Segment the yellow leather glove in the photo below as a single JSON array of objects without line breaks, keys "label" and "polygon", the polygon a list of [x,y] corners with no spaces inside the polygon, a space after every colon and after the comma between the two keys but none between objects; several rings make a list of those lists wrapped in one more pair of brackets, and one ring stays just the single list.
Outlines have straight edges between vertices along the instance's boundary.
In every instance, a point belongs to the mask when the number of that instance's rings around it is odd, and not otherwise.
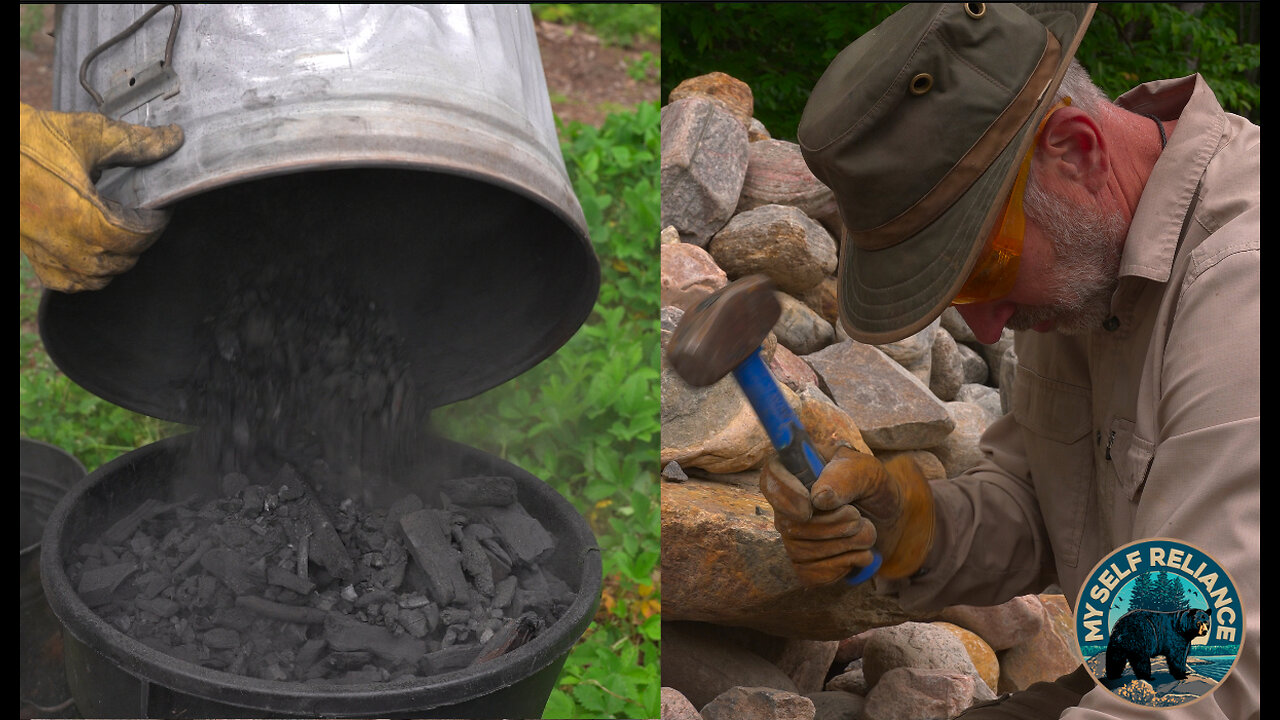
[{"label": "yellow leather glove", "polygon": [[819,453],[831,458],[809,492],[775,457],[766,465],[761,474],[761,490],[773,508],[775,524],[801,583],[812,587],[841,580],[855,569],[872,563],[871,547],[880,551],[884,562],[876,575],[887,578],[905,578],[918,571],[931,548],[934,530],[934,503],[927,481],[909,456],[897,456],[886,463],[843,444],[829,454],[819,443],[814,444]]},{"label": "yellow leather glove", "polygon": [[44,287],[65,292],[101,289],[113,276],[129,270],[159,235],[169,219],[164,211],[127,208],[98,194],[94,185],[101,169],[118,166],[141,166],[161,160],[176,151],[183,144],[183,132],[177,125],[151,128],[115,121],[97,113],[66,113],[37,110],[20,102],[20,245]]}]

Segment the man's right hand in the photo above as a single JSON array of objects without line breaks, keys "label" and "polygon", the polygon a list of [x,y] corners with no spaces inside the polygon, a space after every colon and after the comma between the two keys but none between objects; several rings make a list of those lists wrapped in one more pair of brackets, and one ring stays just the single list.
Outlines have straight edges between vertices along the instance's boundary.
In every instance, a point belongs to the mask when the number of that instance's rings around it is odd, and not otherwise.
[{"label": "man's right hand", "polygon": [[908,456],[898,456],[885,463],[868,454],[841,445],[836,451],[809,492],[775,457],[766,465],[761,476],[761,490],[775,511],[775,525],[803,585],[822,585],[842,579],[856,568],[871,564],[871,547],[880,551],[884,562],[877,575],[888,578],[908,577],[920,568],[931,546],[934,529],[934,505],[928,483],[914,462]]}]

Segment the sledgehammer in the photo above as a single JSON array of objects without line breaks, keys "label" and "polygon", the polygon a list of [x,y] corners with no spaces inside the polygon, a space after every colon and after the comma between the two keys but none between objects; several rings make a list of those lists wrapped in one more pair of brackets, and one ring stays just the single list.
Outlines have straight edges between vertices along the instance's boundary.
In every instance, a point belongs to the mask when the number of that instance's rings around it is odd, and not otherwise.
[{"label": "sledgehammer", "polygon": [[[784,466],[809,490],[826,464],[814,449],[798,417],[786,401],[760,355],[761,344],[780,317],[781,307],[775,296],[773,282],[765,275],[751,275],[732,282],[704,299],[684,315],[669,341],[667,355],[673,369],[691,386],[707,386],[732,373],[764,427]],[[872,577],[882,564],[879,552],[873,551],[872,563],[846,579],[849,584],[857,585]]]}]

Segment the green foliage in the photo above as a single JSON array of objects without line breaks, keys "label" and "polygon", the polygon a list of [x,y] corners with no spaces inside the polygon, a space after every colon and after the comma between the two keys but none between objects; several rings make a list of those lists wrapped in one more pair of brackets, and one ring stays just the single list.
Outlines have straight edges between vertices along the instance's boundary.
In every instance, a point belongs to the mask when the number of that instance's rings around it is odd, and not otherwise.
[{"label": "green foliage", "polygon": [[601,290],[590,319],[559,351],[533,369],[484,394],[437,411],[434,421],[442,434],[505,458],[543,479],[576,505],[592,526],[601,547],[605,585],[597,619],[570,656],[546,710],[546,717],[657,717],[659,710],[658,644],[660,608],[658,480],[656,462],[659,452],[658,295],[659,131],[657,103],[643,103],[629,112],[611,114],[599,128],[575,122],[561,129],[563,154],[601,265]]},{"label": "green foliage", "polygon": [[642,42],[659,40],[662,12],[657,4],[610,3],[606,4],[531,4],[532,12],[538,20],[568,25],[579,24],[589,27],[605,43],[617,46],[630,47]]},{"label": "green foliage", "polygon": [[1203,3],[1190,12],[1172,3],[1100,3],[1077,55],[1096,84],[1113,97],[1146,80],[1180,77],[1199,72],[1214,90],[1220,103],[1229,111],[1259,121],[1260,88],[1257,75],[1260,64],[1260,44],[1240,37],[1242,30],[1256,34],[1257,3]]},{"label": "green foliage", "polygon": [[[725,72],[747,83],[754,93],[755,115],[776,138],[795,140],[796,127],[812,87],[838,52],[900,7],[902,3],[678,3],[663,6],[662,59],[662,96],[664,103],[671,90],[683,80],[714,71]],[[1258,121],[1259,85],[1258,3],[1195,3],[1193,13],[1171,3],[1101,3],[1077,55],[1097,83],[1113,97],[1142,82],[1200,72],[1214,89],[1225,109]]]},{"label": "green foliage", "polygon": [[21,5],[20,34],[20,47],[26,49],[33,49],[32,37],[41,30],[45,22],[45,5]]},{"label": "green foliage", "polygon": [[750,85],[754,96],[755,114],[775,138],[794,140],[797,125],[811,89],[836,54],[903,4],[899,3],[676,3],[663,6],[662,51],[662,97],[664,102],[674,86],[689,78],[715,71],[724,72]]},{"label": "green foliage", "polygon": [[644,51],[640,57],[627,63],[627,75],[637,82],[641,82],[650,77],[658,78],[660,74],[660,67],[657,56],[648,51]]}]

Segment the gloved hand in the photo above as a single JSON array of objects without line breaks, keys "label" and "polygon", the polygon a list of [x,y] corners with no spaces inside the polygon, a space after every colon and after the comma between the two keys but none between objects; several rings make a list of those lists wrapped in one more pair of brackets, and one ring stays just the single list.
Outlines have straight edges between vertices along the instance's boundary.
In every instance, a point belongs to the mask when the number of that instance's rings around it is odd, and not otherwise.
[{"label": "gloved hand", "polygon": [[934,529],[934,504],[928,483],[909,456],[898,456],[884,463],[872,456],[842,444],[832,452],[826,452],[819,441],[814,448],[830,460],[809,493],[775,456],[765,467],[760,478],[761,490],[775,511],[775,525],[802,584],[813,586],[834,582],[871,563],[873,547],[880,551],[884,562],[876,575],[887,578],[905,578],[918,570],[931,548]]},{"label": "gloved hand", "polygon": [[146,165],[168,157],[183,144],[183,132],[177,125],[151,128],[111,120],[95,112],[67,113],[38,110],[20,103],[20,245],[44,287],[65,292],[100,289],[110,282],[111,277],[132,268],[140,254],[152,244],[169,221],[166,211],[126,208],[99,195],[94,185],[101,168]]}]

